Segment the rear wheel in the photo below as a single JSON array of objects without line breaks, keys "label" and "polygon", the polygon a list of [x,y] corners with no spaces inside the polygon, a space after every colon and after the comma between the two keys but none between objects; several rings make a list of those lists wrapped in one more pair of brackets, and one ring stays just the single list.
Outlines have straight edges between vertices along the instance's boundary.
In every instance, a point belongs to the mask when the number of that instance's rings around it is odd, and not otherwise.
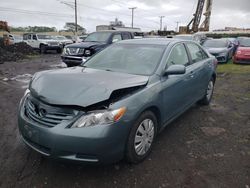
[{"label": "rear wheel", "polygon": [[157,119],[155,115],[150,111],[145,111],[138,119],[132,128],[129,135],[126,148],[126,158],[128,162],[133,163],[138,163],[142,161],[148,156],[152,149],[152,145],[155,139],[157,131]]},{"label": "rear wheel", "polygon": [[206,92],[203,98],[199,101],[197,102],[200,104],[205,105],[209,105],[211,101],[213,95],[214,87],[214,79],[211,79],[208,84]]}]

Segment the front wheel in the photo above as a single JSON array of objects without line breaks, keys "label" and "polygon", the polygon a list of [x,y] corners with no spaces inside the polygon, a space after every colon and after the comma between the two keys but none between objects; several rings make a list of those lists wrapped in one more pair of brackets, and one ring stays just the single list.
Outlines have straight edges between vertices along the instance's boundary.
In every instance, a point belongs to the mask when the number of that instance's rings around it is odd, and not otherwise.
[{"label": "front wheel", "polygon": [[40,45],[40,52],[41,54],[45,54],[46,52],[46,46],[44,45]]},{"label": "front wheel", "polygon": [[128,162],[133,163],[138,163],[142,161],[148,156],[152,149],[152,145],[155,139],[157,131],[157,119],[155,115],[150,111],[145,111],[137,120],[136,122],[131,129],[127,143],[126,150],[126,158]]},{"label": "front wheel", "polygon": [[211,101],[213,95],[214,87],[214,79],[211,79],[208,84],[206,92],[203,98],[199,101],[197,102],[200,104],[205,105],[209,105]]}]

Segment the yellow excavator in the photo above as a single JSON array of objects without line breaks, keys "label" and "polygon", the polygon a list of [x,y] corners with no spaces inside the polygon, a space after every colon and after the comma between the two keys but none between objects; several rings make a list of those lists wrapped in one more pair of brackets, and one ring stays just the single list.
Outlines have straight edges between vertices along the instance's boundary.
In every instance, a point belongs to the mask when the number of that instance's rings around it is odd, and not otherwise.
[{"label": "yellow excavator", "polygon": [[[187,26],[180,26],[179,28],[179,32],[183,34],[190,34],[195,33],[199,31],[209,31],[210,21],[212,6],[213,0],[198,0],[197,9],[196,7],[196,12],[195,12],[193,17],[190,22],[189,22]],[[201,19],[202,15],[202,12],[205,18],[201,25],[200,24]],[[204,5],[205,7],[204,13],[203,13]],[[205,5],[206,3],[206,7]]]}]

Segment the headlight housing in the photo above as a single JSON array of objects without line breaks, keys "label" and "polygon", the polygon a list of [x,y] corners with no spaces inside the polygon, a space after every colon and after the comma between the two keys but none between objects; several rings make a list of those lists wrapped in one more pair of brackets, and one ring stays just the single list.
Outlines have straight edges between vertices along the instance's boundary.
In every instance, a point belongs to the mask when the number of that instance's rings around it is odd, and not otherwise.
[{"label": "headlight housing", "polygon": [[65,46],[63,49],[63,52],[61,52],[65,55],[68,54],[67,49]]},{"label": "headlight housing", "polygon": [[114,123],[118,121],[122,118],[126,111],[126,109],[127,108],[123,107],[116,110],[107,110],[93,111],[83,115],[71,126],[71,128],[75,128],[88,127],[98,125],[110,124]]},{"label": "headlight housing", "polygon": [[91,50],[87,49],[84,51],[84,55],[89,56],[91,55]]}]

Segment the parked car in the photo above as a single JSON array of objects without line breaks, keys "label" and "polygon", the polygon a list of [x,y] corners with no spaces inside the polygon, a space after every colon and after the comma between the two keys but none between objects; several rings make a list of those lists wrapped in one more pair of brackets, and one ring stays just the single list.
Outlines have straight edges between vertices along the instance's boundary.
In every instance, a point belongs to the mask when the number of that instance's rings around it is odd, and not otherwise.
[{"label": "parked car", "polygon": [[207,40],[203,43],[203,47],[210,53],[216,57],[219,63],[226,63],[232,58],[234,49],[234,45],[227,39],[210,39],[212,40]]},{"label": "parked car", "polygon": [[61,53],[62,49],[62,46],[58,41],[54,40],[52,36],[50,35],[34,33],[27,33],[23,35],[23,38],[24,42],[25,42],[33,48],[38,49],[39,49],[41,53],[46,53],[48,49],[49,50],[55,50],[59,53]]},{"label": "parked car", "polygon": [[234,55],[239,45],[239,40],[236,38],[228,38],[228,39],[233,45],[233,55]]},{"label": "parked car", "polygon": [[96,32],[89,34],[87,38],[83,42],[69,45],[65,47],[61,56],[62,60],[68,67],[75,66],[79,65],[88,58],[90,57],[97,52],[98,52],[111,44],[121,40],[129,39],[133,39],[133,35],[129,32],[117,31],[98,31],[100,32]]},{"label": "parked car", "polygon": [[67,46],[65,45],[73,44],[73,41],[69,39],[68,39],[64,36],[59,35],[57,36],[53,36],[54,40],[59,41],[57,42],[61,43],[62,47]]},{"label": "parked car", "polygon": [[200,32],[193,34],[181,34],[173,36],[173,38],[184,40],[189,40],[194,41],[200,44],[204,44],[203,43],[207,38],[205,34],[203,33],[198,33]]},{"label": "parked car", "polygon": [[9,42],[9,44],[13,44],[23,42],[23,37],[19,35],[16,35],[8,33],[6,34],[4,34],[3,37],[7,39],[6,40],[10,41]]},{"label": "parked car", "polygon": [[167,125],[198,101],[201,104],[208,105],[212,97],[216,76],[215,69],[216,59],[205,51],[201,46],[193,42],[170,39],[136,39],[118,42],[106,48],[89,59],[81,66],[63,69],[45,71],[36,73],[29,84],[29,88],[20,102],[18,122],[20,133],[23,140],[29,147],[48,157],[93,163],[108,163],[117,161],[125,157],[129,162],[136,163],[140,162],[148,156],[157,135]]},{"label": "parked car", "polygon": [[239,47],[238,47],[235,55],[233,59],[234,64],[235,63],[244,64],[250,64],[250,38],[245,38],[241,40],[240,41]]}]

